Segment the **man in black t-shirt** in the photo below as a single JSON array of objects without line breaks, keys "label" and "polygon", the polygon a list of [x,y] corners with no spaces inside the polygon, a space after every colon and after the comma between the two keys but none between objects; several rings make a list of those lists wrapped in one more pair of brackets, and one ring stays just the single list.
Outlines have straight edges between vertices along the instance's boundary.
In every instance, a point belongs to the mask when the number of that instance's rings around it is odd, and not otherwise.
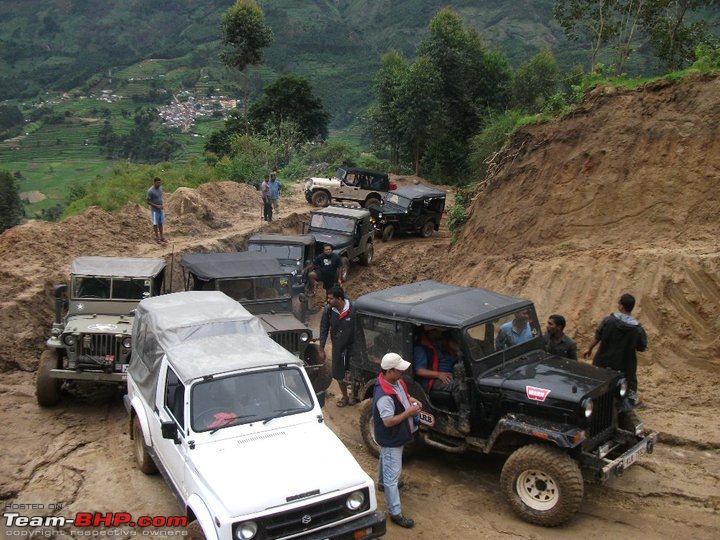
[{"label": "man in black t-shirt", "polygon": [[317,284],[317,281],[322,281],[324,289],[327,291],[334,285],[342,285],[341,274],[341,261],[338,254],[334,253],[331,245],[325,243],[322,253],[316,257],[312,264],[313,270],[308,273],[310,285],[310,294],[314,295]]}]

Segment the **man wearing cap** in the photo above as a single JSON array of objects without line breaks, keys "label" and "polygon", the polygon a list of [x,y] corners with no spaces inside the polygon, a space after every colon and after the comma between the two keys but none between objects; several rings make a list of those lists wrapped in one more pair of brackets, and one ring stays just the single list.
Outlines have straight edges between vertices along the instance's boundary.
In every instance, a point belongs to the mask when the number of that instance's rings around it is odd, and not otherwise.
[{"label": "man wearing cap", "polygon": [[381,361],[382,372],[378,375],[373,394],[373,423],[375,439],[380,447],[380,454],[378,470],[378,485],[383,487],[388,511],[392,522],[404,528],[412,528],[415,522],[402,514],[398,485],[402,467],[402,455],[404,445],[411,441],[414,433],[417,429],[414,419],[422,408],[420,402],[408,394],[406,384],[401,378],[410,365],[399,354],[390,352],[384,355]]}]

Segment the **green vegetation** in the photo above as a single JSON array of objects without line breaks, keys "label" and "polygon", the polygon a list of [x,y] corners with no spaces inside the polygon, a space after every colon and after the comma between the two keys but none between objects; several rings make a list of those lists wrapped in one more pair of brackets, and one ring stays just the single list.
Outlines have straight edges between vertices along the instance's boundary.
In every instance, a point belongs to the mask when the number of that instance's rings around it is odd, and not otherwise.
[{"label": "green vegetation", "polygon": [[23,216],[23,209],[19,194],[16,180],[10,172],[6,170],[0,170],[0,233],[18,224]]}]

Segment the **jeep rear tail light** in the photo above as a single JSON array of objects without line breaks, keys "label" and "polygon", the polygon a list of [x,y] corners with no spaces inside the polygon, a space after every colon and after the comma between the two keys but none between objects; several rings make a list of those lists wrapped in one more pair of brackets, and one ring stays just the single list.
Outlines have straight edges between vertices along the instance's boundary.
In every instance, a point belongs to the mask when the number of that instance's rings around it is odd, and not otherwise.
[{"label": "jeep rear tail light", "polygon": [[396,183],[392,182],[390,182],[389,185],[389,189],[392,190],[396,190],[398,186],[397,185]]}]

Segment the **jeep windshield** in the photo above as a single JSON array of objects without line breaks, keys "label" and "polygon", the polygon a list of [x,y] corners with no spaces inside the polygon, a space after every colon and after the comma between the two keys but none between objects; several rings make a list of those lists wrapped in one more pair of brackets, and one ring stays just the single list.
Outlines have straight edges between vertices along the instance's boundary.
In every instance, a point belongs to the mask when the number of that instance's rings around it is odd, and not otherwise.
[{"label": "jeep windshield", "polygon": [[79,299],[99,299],[122,300],[139,300],[151,296],[152,282],[151,278],[130,278],[108,277],[84,276],[77,276],[72,278],[72,298]]},{"label": "jeep windshield", "polygon": [[333,231],[345,234],[352,234],[355,228],[355,222],[352,218],[318,213],[314,213],[311,219],[310,226],[311,230],[317,230],[319,229]]},{"label": "jeep windshield", "polygon": [[270,244],[249,244],[247,247],[248,251],[265,253],[278,259],[281,264],[294,264],[299,261],[302,261],[303,255],[303,250],[302,246],[292,245]]},{"label": "jeep windshield", "polygon": [[465,331],[468,348],[473,360],[479,360],[500,351],[517,348],[541,335],[541,331],[533,310],[525,309],[504,316],[497,319],[472,326]]},{"label": "jeep windshield", "polygon": [[197,281],[200,286],[197,290],[218,290],[226,294],[236,301],[246,301],[267,300],[286,299],[290,297],[290,286],[288,276],[285,275],[281,276],[276,276],[257,278],[236,278],[220,279],[205,282]]},{"label": "jeep windshield", "polygon": [[307,412],[313,408],[313,398],[298,367],[281,367],[273,370],[256,371],[211,379],[197,383],[192,387],[190,407],[192,430],[198,432],[214,431],[235,425],[247,424]]},{"label": "jeep windshield", "polygon": [[407,209],[412,205],[413,199],[402,196],[392,192],[388,192],[385,198],[385,204],[393,205],[401,208],[402,209]]}]

